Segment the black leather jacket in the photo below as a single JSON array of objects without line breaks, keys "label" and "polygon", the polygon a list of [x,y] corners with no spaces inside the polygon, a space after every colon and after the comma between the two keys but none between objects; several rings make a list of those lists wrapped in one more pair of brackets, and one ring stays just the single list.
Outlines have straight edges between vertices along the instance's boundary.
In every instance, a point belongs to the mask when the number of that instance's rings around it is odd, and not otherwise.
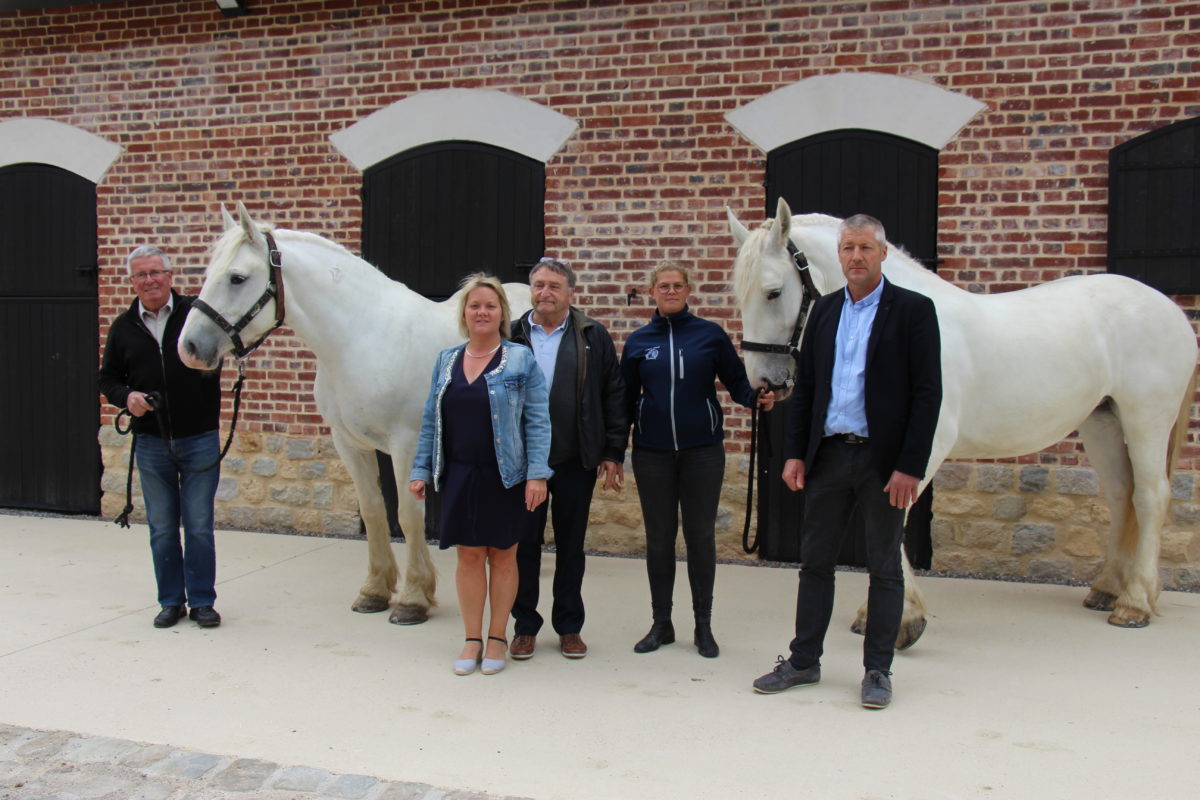
[{"label": "black leather jacket", "polygon": [[[628,427],[624,405],[624,387],[612,338],[605,327],[573,306],[569,308],[570,324],[568,333],[575,337],[577,356],[576,404],[577,408],[578,451],[584,469],[596,468],[603,460],[623,464]],[[531,343],[531,310],[512,324],[512,340],[527,346]]]},{"label": "black leather jacket", "polygon": [[99,375],[99,388],[111,405],[124,409],[130,391],[159,392],[165,400],[164,406],[132,420],[133,431],[159,436],[160,431],[156,415],[165,414],[165,428],[171,438],[180,438],[218,430],[220,414],[220,388],[219,370],[203,371],[187,368],[176,353],[178,338],[194,298],[173,292],[173,308],[164,330],[162,347],[138,317],[138,300],[134,300],[130,308],[114,320],[109,331]]}]

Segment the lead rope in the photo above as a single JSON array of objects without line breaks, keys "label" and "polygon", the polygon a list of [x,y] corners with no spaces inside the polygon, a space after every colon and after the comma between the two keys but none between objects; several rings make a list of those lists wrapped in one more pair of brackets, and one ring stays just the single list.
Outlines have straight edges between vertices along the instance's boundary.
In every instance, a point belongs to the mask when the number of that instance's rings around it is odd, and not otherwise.
[{"label": "lead rope", "polygon": [[[160,436],[167,444],[169,459],[182,471],[196,473],[208,471],[216,467],[225,457],[231,445],[239,415],[241,390],[245,379],[245,360],[238,360],[238,377],[233,388],[234,398],[230,428],[227,438],[217,458],[209,464],[200,468],[190,468],[183,464],[174,449],[173,440],[166,435],[165,425],[161,415],[155,414]],[[130,528],[129,517],[134,509],[132,498],[132,479],[135,463],[135,454],[138,436],[132,428],[132,416],[127,409],[122,409],[114,421],[114,427],[119,435],[132,435],[126,485],[126,503],[121,513],[114,519],[114,523],[123,528]],[[122,429],[120,420],[125,416],[131,417],[128,428]]]},{"label": "lead rope", "polygon": [[758,421],[759,413],[758,398],[765,391],[765,387],[759,387],[755,393],[755,401],[751,409],[751,439],[748,472],[748,484],[746,504],[746,512],[742,537],[742,546],[745,553],[753,555],[759,548],[759,538],[757,534],[752,545],[749,540],[753,506],[756,455],[758,444]]}]

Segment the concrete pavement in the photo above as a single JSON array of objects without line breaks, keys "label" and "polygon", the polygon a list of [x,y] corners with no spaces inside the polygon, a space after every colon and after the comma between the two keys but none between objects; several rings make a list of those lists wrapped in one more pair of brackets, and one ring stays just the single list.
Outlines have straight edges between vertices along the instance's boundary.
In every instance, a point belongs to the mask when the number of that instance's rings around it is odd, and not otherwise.
[{"label": "concrete pavement", "polygon": [[[794,569],[719,565],[713,627],[723,652],[715,661],[700,658],[691,644],[686,576],[681,567],[676,594],[678,643],[644,656],[631,651],[651,621],[643,561],[592,556],[585,585],[591,655],[578,662],[561,658],[547,629],[536,656],[495,676],[454,676],[450,667],[463,637],[453,589],[454,554],[435,552],[441,605],[424,626],[392,627],[384,615],[356,615],[348,609],[365,572],[365,542],[244,532],[218,532],[220,629],[202,630],[189,621],[163,631],[150,626],[156,609],[145,525],[128,530],[93,520],[0,516],[0,798],[302,798],[500,797],[559,798],[1055,798],[1192,796],[1200,779],[1200,704],[1192,677],[1200,658],[1200,595],[1167,591],[1149,629],[1120,631],[1081,606],[1081,588],[940,578],[922,580],[933,613],[925,637],[894,664],[895,701],[887,711],[869,712],[858,705],[862,640],[846,628],[865,592],[866,576],[841,572],[833,626],[827,639],[822,683],[772,696],[754,695],[749,685],[787,648],[794,602]],[[85,776],[61,789],[45,782]]]}]

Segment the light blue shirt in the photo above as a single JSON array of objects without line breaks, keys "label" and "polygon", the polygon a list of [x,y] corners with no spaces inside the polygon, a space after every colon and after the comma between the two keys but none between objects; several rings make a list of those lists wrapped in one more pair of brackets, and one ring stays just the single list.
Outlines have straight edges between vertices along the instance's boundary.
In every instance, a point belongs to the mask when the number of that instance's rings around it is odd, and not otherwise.
[{"label": "light blue shirt", "polygon": [[865,407],[865,375],[868,344],[885,282],[882,276],[879,285],[861,301],[853,302],[847,287],[835,340],[835,357],[832,378],[831,397],[825,421],[824,432],[826,436],[841,433],[852,433],[864,437],[869,436]]},{"label": "light blue shirt", "polygon": [[537,362],[545,377],[548,394],[552,386],[555,371],[558,351],[564,336],[570,316],[569,312],[558,327],[551,332],[547,333],[542,325],[536,323],[531,316],[529,321],[530,327],[530,346],[533,351]]}]

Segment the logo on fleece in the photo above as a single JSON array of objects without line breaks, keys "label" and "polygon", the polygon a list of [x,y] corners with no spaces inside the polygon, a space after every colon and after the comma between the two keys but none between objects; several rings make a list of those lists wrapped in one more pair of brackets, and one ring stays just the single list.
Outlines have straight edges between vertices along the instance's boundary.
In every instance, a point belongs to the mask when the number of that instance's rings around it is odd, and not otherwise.
[{"label": "logo on fleece", "polygon": [[659,355],[659,346],[655,346],[650,348],[646,351],[645,358],[647,360],[656,360]]}]

